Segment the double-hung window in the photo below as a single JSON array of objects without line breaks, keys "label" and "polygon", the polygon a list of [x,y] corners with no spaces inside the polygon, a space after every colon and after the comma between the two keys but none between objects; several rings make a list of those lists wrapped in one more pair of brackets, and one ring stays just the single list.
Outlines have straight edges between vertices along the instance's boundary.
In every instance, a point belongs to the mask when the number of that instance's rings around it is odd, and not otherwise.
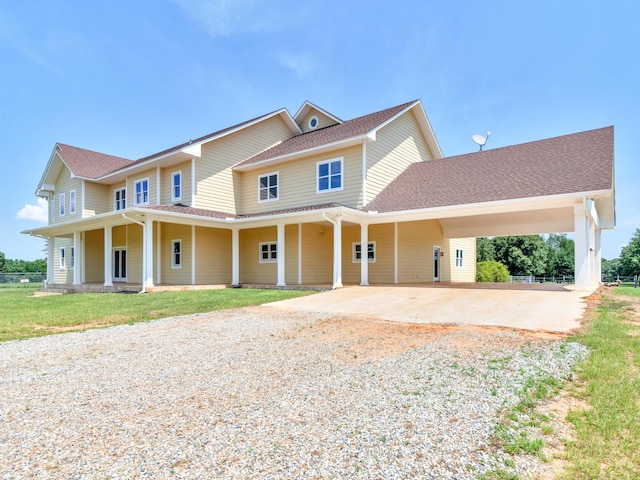
[{"label": "double-hung window", "polygon": [[259,255],[260,253],[259,262],[262,263],[272,263],[277,262],[277,242],[261,242],[259,245]]},{"label": "double-hung window", "polygon": [[181,240],[172,240],[172,268],[181,268],[182,265],[181,260],[182,260],[181,253],[182,255],[181,248]]},{"label": "double-hung window", "polygon": [[456,257],[455,266],[458,268],[463,268],[463,250],[459,249],[456,249]]},{"label": "double-hung window", "polygon": [[126,209],[126,190],[125,188],[121,188],[114,191],[114,209],[117,210],[122,210]]},{"label": "double-hung window", "polygon": [[75,214],[76,212],[76,192],[75,190],[71,190],[69,195],[70,199],[69,212],[71,214]]},{"label": "double-hung window", "polygon": [[275,172],[265,175],[259,176],[259,202],[275,201],[279,199],[279,172]]},{"label": "double-hung window", "polygon": [[59,214],[61,217],[65,215],[65,193],[61,193],[59,196]]},{"label": "double-hung window", "polygon": [[149,201],[149,179],[144,179],[142,180],[136,181],[134,186],[135,188],[134,204],[137,206],[140,205],[148,205]]},{"label": "double-hung window", "polygon": [[334,159],[317,163],[317,193],[321,193],[343,189],[343,158]]},{"label": "double-hung window", "polygon": [[64,247],[61,247],[59,252],[60,254],[59,261],[60,259],[60,268],[61,270],[65,270],[66,268],[66,257],[65,252],[66,252]]},{"label": "double-hung window", "polygon": [[176,172],[172,174],[172,182],[171,189],[172,201],[177,201],[181,200],[181,172]]},{"label": "double-hung window", "polygon": [[[360,242],[353,242],[353,263],[360,263],[362,258],[362,246]],[[376,259],[376,246],[375,242],[368,242],[367,247],[367,251],[366,256],[367,254],[368,263],[375,263]]]}]

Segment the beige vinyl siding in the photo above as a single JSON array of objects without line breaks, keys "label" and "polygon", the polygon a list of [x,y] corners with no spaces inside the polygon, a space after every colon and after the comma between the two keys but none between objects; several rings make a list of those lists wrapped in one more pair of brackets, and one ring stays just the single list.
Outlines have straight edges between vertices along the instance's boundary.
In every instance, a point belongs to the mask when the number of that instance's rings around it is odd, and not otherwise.
[{"label": "beige vinyl siding", "polygon": [[[131,176],[127,180],[126,190],[127,196],[127,208],[136,206],[134,202],[135,198],[135,186],[136,182],[146,179],[148,179],[149,190],[148,205],[158,205],[157,198],[158,185],[157,178],[157,169],[153,168]],[[113,196],[112,201],[113,203]]]},{"label": "beige vinyl siding", "polygon": [[333,277],[333,227],[315,224],[302,224],[302,283],[307,285],[326,284],[331,284]]},{"label": "beige vinyl siding", "polygon": [[[191,160],[169,167],[161,169],[161,204],[179,203],[190,206],[192,198],[192,161]],[[181,173],[181,199],[174,201],[172,199],[172,182],[174,173]]]},{"label": "beige vinyl siding", "polygon": [[236,196],[240,193],[236,191],[239,174],[233,175],[232,166],[291,137],[292,133],[280,116],[277,115],[244,129],[203,145],[202,150],[202,157],[196,161],[196,189],[193,207],[202,208],[232,213],[236,213]]},{"label": "beige vinyl siding", "polygon": [[433,282],[433,246],[445,247],[440,224],[437,220],[398,223],[398,283]]},{"label": "beige vinyl siding", "polygon": [[285,283],[288,285],[294,285],[298,284],[298,224],[285,225]]},{"label": "beige vinyl siding", "polygon": [[109,203],[109,187],[105,185],[85,181],[85,199],[84,204],[83,217],[89,217],[108,212],[113,209],[113,202]]},{"label": "beige vinyl siding", "polygon": [[[393,224],[383,224],[381,225],[371,225],[368,229],[368,242],[375,242],[375,262],[368,263],[368,279],[370,284],[394,283],[394,228]],[[342,256],[343,258],[343,283],[348,284],[360,284],[361,280],[361,262],[355,263],[353,260],[353,243],[360,243],[361,237],[361,226],[343,228]]]},{"label": "beige vinyl siding", "polygon": [[[334,125],[338,123],[333,119],[325,114],[313,108],[312,107],[305,117],[301,119],[299,125],[302,131],[306,133],[310,131],[319,129]],[[317,127],[313,129],[309,127],[309,121],[313,116],[317,117],[318,121]]]},{"label": "beige vinyl siding", "polygon": [[372,200],[392,181],[412,163],[432,159],[433,157],[421,133],[413,112],[409,111],[381,129],[377,132],[376,141],[367,144],[367,163],[366,204]]},{"label": "beige vinyl siding", "polygon": [[240,254],[240,279],[241,283],[253,283],[274,285],[277,281],[277,263],[260,263],[259,244],[263,242],[277,242],[277,228],[274,226],[261,228],[240,230],[239,234]]},{"label": "beige vinyl siding", "polygon": [[86,283],[104,283],[104,229],[91,230],[84,233],[84,271]]},{"label": "beige vinyl siding", "polygon": [[[54,262],[54,280],[56,284],[72,284],[73,280],[74,270],[70,268],[71,262],[71,248],[73,245],[73,239],[64,237],[55,237]],[[61,258],[61,249],[65,248],[65,255],[66,259],[65,264],[66,268],[62,269],[60,264]]]},{"label": "beige vinyl siding", "polygon": [[[162,223],[160,236],[161,240],[161,283],[169,285],[190,285],[192,282],[192,227],[188,225],[183,225],[168,223]],[[181,240],[181,268],[172,268],[172,246],[174,240]]]},{"label": "beige vinyl siding", "polygon": [[[55,200],[54,223],[66,222],[70,220],[80,219],[82,215],[82,202],[81,198],[82,192],[82,181],[76,178],[71,178],[69,168],[63,167],[58,176],[55,183]],[[75,190],[76,194],[76,214],[70,214],[70,191]],[[65,197],[65,215],[61,217],[60,214],[60,195],[64,193]]]},{"label": "beige vinyl siding", "polygon": [[[455,282],[475,282],[476,262],[476,245],[475,238],[460,238],[458,239],[452,239],[448,240],[448,252],[445,252],[445,258],[448,258],[449,270],[449,279],[446,281]],[[456,250],[463,250],[463,268],[456,267]]]},{"label": "beige vinyl siding", "polygon": [[218,284],[230,284],[232,280],[232,235],[230,230],[200,227],[196,227],[196,284],[203,284],[207,285]]},{"label": "beige vinyl siding", "polygon": [[[360,146],[357,146],[325,153],[245,172],[241,174],[242,195],[240,205],[241,209],[239,213],[247,214],[330,203],[337,203],[354,208],[359,207],[362,181],[362,159]],[[329,161],[339,158],[343,158],[343,189],[324,193],[317,193],[317,162]],[[279,172],[279,200],[260,203],[258,201],[258,177],[273,172]]]}]

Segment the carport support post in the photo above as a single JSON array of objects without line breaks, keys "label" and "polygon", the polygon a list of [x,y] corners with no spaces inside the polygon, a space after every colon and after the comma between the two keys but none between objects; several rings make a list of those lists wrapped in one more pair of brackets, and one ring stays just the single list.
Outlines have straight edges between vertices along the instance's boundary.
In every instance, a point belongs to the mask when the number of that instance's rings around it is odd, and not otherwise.
[{"label": "carport support post", "polygon": [[277,282],[276,286],[281,287],[286,286],[285,279],[285,224],[278,224],[277,227]]},{"label": "carport support post", "polygon": [[113,286],[112,279],[112,226],[105,226],[104,229],[104,286],[109,287]]},{"label": "carport support post", "polygon": [[334,258],[333,273],[333,289],[340,288],[343,286],[342,281],[342,219],[340,214],[337,214],[333,223],[334,233],[333,260]]},{"label": "carport support post", "polygon": [[153,228],[154,221],[148,218],[147,218],[143,227],[144,229],[143,234],[144,242],[143,253],[144,257],[143,262],[143,279],[145,287],[154,287],[153,278],[154,265],[153,260],[153,245],[154,241]]},{"label": "carport support post", "polygon": [[574,205],[575,236],[574,240],[575,246],[575,288],[578,290],[588,290],[591,286],[591,275],[590,268],[591,264],[589,243],[590,237],[590,224],[589,217],[586,211],[584,204]]},{"label": "carport support post", "polygon": [[83,256],[81,252],[81,243],[80,232],[76,231],[75,230],[73,238],[73,246],[74,250],[73,259],[74,264],[73,265],[74,269],[73,276],[73,285],[81,285],[81,278],[82,266],[80,260]]},{"label": "carport support post", "polygon": [[368,224],[364,223],[361,226],[361,247],[360,251],[361,255],[361,279],[360,286],[369,286],[368,277]]},{"label": "carport support post", "polygon": [[234,228],[231,230],[232,234],[232,283],[231,281],[233,287],[240,287],[239,272],[239,229]]}]

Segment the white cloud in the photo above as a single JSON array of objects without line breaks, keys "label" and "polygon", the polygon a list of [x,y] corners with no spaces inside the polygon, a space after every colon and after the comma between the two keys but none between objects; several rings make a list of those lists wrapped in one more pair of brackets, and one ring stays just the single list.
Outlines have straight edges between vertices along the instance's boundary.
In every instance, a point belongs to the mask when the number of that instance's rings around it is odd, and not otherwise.
[{"label": "white cloud", "polygon": [[316,65],[308,56],[302,55],[281,54],[279,57],[280,64],[289,69],[293,71],[300,76],[308,76],[316,70]]},{"label": "white cloud", "polygon": [[37,221],[42,222],[47,222],[48,218],[48,201],[42,198],[37,198],[37,205],[25,204],[23,208],[18,211],[16,215],[18,219],[24,219]]}]

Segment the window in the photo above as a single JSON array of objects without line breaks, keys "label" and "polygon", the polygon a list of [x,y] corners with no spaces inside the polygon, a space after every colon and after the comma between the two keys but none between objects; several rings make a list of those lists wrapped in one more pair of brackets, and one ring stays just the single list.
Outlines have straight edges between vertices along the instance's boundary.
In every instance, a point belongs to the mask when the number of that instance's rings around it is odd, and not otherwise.
[{"label": "window", "polygon": [[65,214],[65,195],[63,192],[59,197],[59,214],[60,216],[64,216]]},{"label": "window", "polygon": [[[353,263],[360,263],[362,256],[362,250],[360,241],[353,243]],[[369,242],[367,245],[367,253],[368,263],[375,263],[376,259],[375,250],[376,252],[375,242]]]},{"label": "window", "polygon": [[143,180],[137,181],[135,183],[135,196],[134,205],[148,205],[149,201],[149,182],[147,178]]},{"label": "window", "polygon": [[272,263],[277,262],[277,242],[264,242],[259,244],[260,253],[259,262],[262,263]]},{"label": "window", "polygon": [[70,191],[70,204],[69,213],[71,214],[75,214],[76,212],[76,192],[77,191],[74,190]]},{"label": "window", "polygon": [[320,193],[343,189],[342,171],[343,169],[343,158],[322,162],[317,162],[317,193]]},{"label": "window", "polygon": [[114,191],[114,209],[117,210],[122,210],[126,209],[126,191],[125,187],[120,189]]},{"label": "window", "polygon": [[181,200],[181,172],[177,172],[172,174],[172,201],[177,201]]},{"label": "window", "polygon": [[76,248],[72,247],[69,249],[71,250],[70,263],[70,268],[72,271],[75,267],[75,249]]},{"label": "window", "polygon": [[456,249],[456,262],[455,264],[457,268],[463,268],[463,250],[459,249]]},{"label": "window", "polygon": [[318,125],[318,119],[316,116],[312,116],[309,120],[308,124],[310,129],[315,129]]},{"label": "window", "polygon": [[61,270],[65,270],[66,268],[66,262],[65,249],[66,248],[62,247],[60,249],[60,268]]},{"label": "window", "polygon": [[172,243],[172,268],[181,268],[181,240],[173,240]]},{"label": "window", "polygon": [[276,172],[265,175],[259,177],[259,202],[275,201],[279,199],[279,174],[280,173]]}]

